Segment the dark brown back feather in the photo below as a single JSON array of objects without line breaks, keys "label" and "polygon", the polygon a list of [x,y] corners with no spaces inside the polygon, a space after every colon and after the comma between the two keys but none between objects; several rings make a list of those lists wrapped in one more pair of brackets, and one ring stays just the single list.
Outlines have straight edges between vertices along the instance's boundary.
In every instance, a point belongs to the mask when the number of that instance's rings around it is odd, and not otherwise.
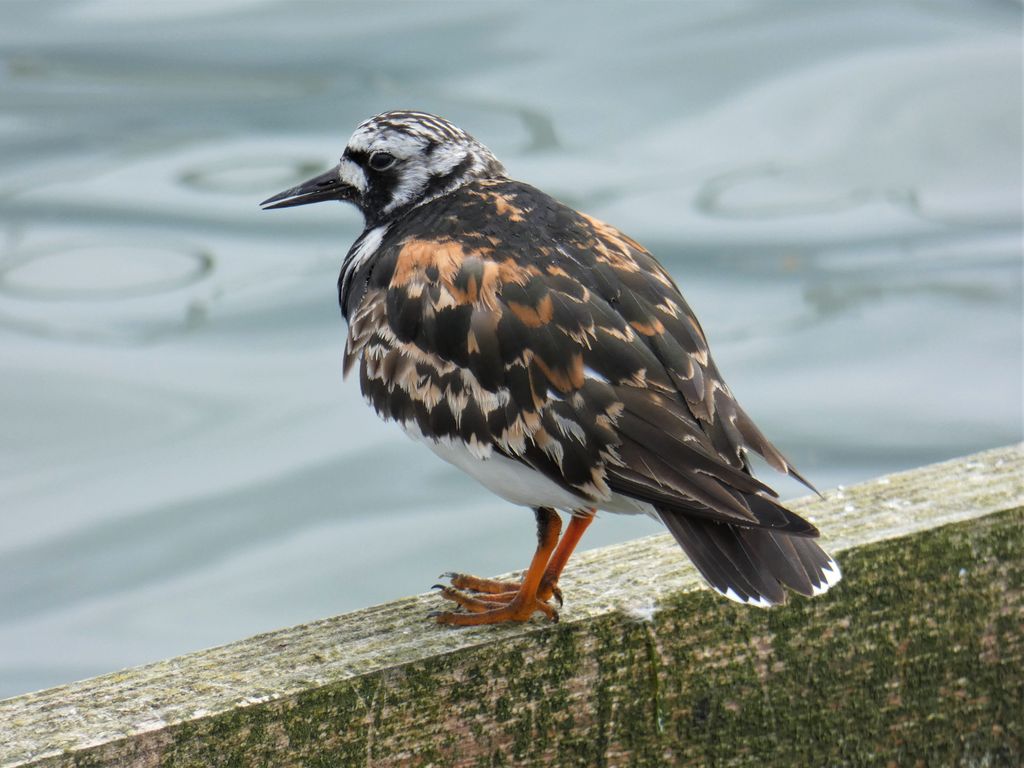
[{"label": "dark brown back feather", "polygon": [[[805,536],[816,535],[815,528],[777,503],[770,488],[751,476],[744,452],[755,451],[776,468],[806,483],[739,407],[710,356],[703,330],[667,273],[646,250],[614,228],[576,212],[527,185],[509,181],[481,181],[415,209],[389,229],[373,265],[342,300],[352,323],[346,361],[361,359],[363,392],[383,417],[417,424],[426,433],[469,440],[483,453],[496,451],[526,463],[580,496],[582,505],[600,506],[614,492],[652,503],[670,520],[680,515]],[[397,364],[396,355],[414,362],[414,369]],[[751,584],[763,592],[771,585]]]}]

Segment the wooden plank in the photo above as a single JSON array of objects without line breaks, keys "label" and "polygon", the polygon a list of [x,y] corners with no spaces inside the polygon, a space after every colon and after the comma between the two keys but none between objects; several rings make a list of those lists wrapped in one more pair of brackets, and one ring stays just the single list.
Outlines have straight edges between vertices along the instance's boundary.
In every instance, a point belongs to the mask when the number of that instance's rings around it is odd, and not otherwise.
[{"label": "wooden plank", "polygon": [[440,601],[429,594],[243,640],[237,643],[0,702],[0,766],[158,766],[700,765],[1018,764],[1022,761],[1024,668],[1024,451],[1019,444],[891,476],[793,503],[794,510],[816,522],[844,568],[845,580],[827,596],[768,611],[737,606],[709,593],[669,536],[657,536],[581,554],[562,580],[567,600],[561,623],[452,630],[425,620]]}]

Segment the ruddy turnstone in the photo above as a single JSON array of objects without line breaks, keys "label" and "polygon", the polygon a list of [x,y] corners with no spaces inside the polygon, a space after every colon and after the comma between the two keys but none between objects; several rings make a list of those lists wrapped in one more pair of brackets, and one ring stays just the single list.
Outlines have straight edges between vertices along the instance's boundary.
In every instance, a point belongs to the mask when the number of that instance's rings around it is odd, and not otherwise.
[{"label": "ruddy turnstone", "polygon": [[[349,325],[343,371],[358,366],[362,393],[376,412],[510,502],[535,509],[538,547],[521,582],[505,582],[454,573],[440,594],[459,607],[436,615],[443,624],[469,625],[528,620],[536,611],[556,620],[560,574],[596,511],[649,515],[664,523],[707,581],[716,591],[737,602],[768,607],[786,600],[785,586],[805,596],[820,595],[840,579],[839,566],[815,543],[816,527],[782,506],[771,488],[752,476],[747,452],[759,454],[774,468],[810,486],[755,425],[730,392],[711,357],[704,332],[670,275],[643,246],[608,224],[574,210],[532,186],[509,178],[502,164],[484,145],[446,120],[420,111],[391,111],[359,124],[335,168],[262,202],[268,210],[331,200],[355,204],[366,225],[344,259],[338,285],[341,310]],[[570,514],[565,533],[557,509]]]}]

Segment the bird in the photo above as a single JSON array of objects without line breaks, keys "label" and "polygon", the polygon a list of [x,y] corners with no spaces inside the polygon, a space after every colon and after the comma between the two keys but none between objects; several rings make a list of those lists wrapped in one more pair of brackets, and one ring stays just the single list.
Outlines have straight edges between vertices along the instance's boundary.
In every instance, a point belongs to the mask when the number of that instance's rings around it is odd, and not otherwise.
[{"label": "bird", "polygon": [[414,109],[380,113],[356,126],[336,166],[260,203],[265,211],[332,200],[356,206],[365,224],[342,262],[337,295],[348,328],[342,365],[345,377],[357,368],[362,395],[376,413],[505,500],[534,510],[538,546],[521,580],[486,579],[459,572],[446,573],[439,593],[450,609],[431,614],[443,625],[465,626],[527,621],[539,614],[557,622],[563,601],[558,579],[596,513],[645,514],[664,524],[711,588],[733,601],[765,608],[786,602],[787,590],[809,597],[820,595],[841,580],[840,566],[817,544],[818,529],[780,502],[775,491],[752,474],[750,453],[814,490],[741,408],[710,355],[706,334],[668,271],[641,244],[607,223],[578,211],[529,184],[512,179],[487,147],[447,119]]}]

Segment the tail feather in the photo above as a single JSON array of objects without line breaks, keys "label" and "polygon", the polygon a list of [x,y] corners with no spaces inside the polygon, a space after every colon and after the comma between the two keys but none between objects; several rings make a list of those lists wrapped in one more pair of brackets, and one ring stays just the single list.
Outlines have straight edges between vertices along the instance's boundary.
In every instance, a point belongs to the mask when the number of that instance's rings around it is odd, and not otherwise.
[{"label": "tail feather", "polygon": [[822,594],[841,579],[841,573],[837,564],[812,538],[759,528],[742,527],[684,515],[670,510],[659,510],[660,517],[710,586],[723,595],[738,602],[766,607],[784,602],[786,598],[784,586],[808,597]]}]

